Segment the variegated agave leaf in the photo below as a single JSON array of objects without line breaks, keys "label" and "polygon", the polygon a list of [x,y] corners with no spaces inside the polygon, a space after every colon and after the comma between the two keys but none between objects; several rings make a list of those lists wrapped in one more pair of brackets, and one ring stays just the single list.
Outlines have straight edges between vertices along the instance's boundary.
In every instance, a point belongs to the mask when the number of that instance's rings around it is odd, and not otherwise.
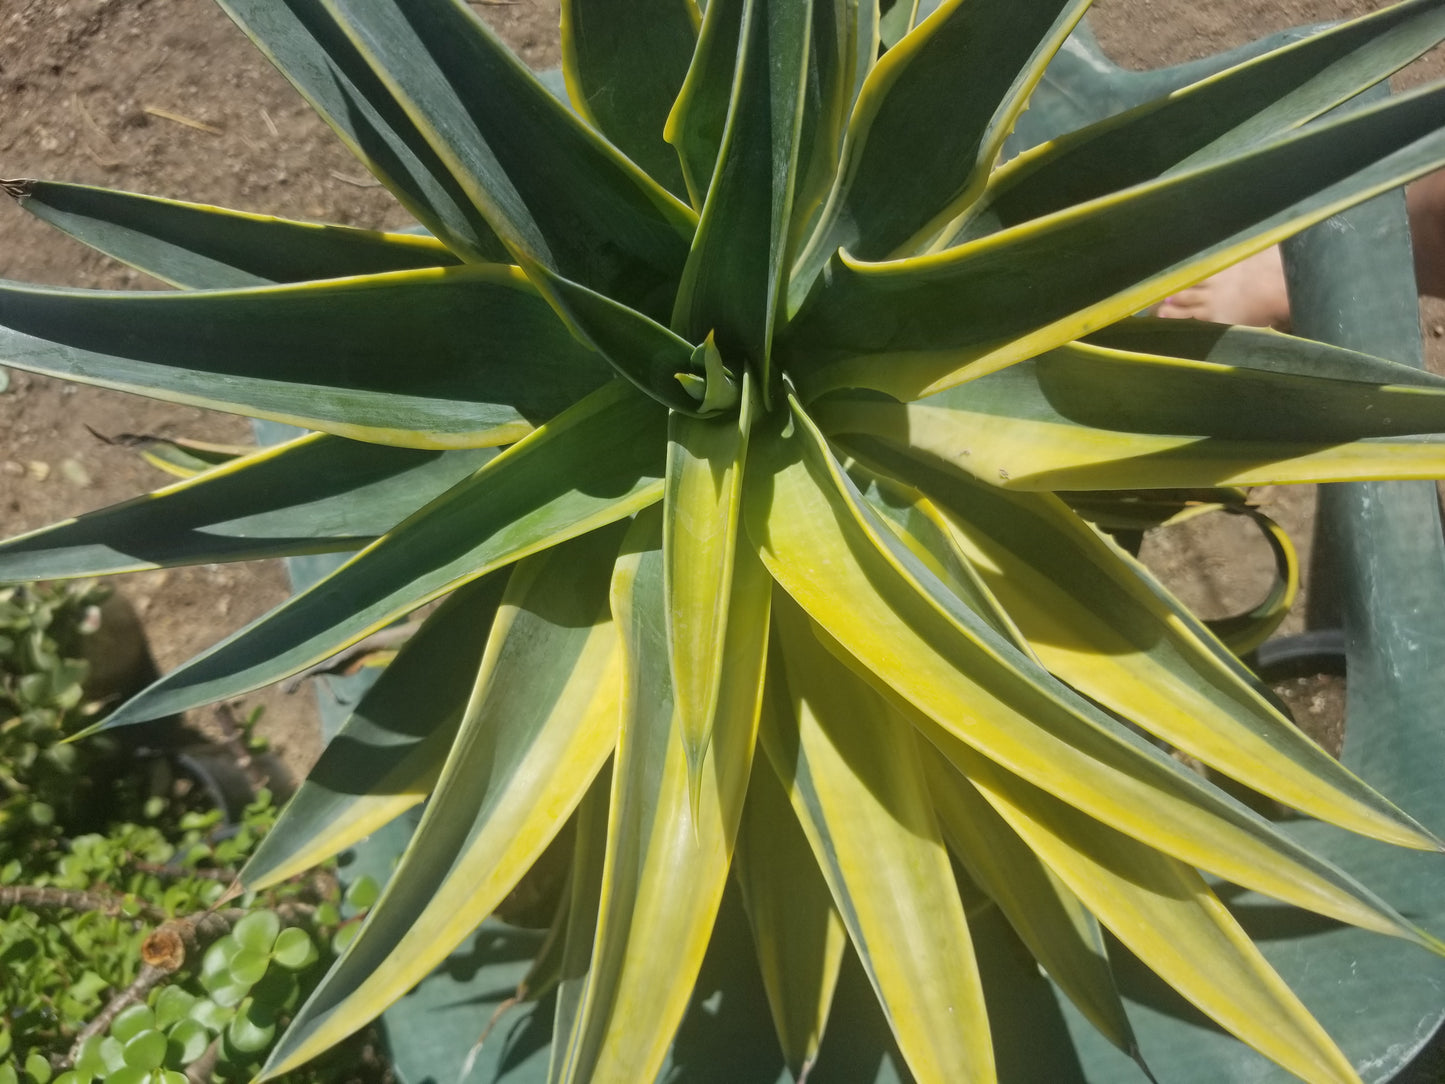
[{"label": "variegated agave leaf", "polygon": [[[140,295],[0,284],[0,362],[22,369],[303,426],[317,433],[213,467],[151,495],[0,543],[0,578],[62,577],[323,551],[353,553],[333,574],[125,703],[103,725],[123,728],[295,675],[429,601],[448,596],[360,705],[244,876],[258,887],[338,852],[423,799],[421,826],[362,931],[289,1026],[262,1076],[275,1079],[355,1031],[403,995],[497,907],[572,819],[573,875],[528,988],[557,993],[549,1082],[655,1079],[688,1007],[731,874],[740,886],[783,1059],[800,1079],[819,1057],[841,971],[857,957],[913,1079],[944,1084],[997,1080],[1014,990],[992,991],[1000,936],[1016,937],[1085,1020],[1125,1055],[1141,1057],[1103,930],[1223,1030],[1303,1080],[1356,1081],[1357,1071],[1249,937],[1220,882],[1438,953],[1441,943],[1287,828],[1265,820],[1165,753],[1172,747],[1320,822],[1399,847],[1438,851],[1439,838],[1301,735],[1227,648],[1081,512],[1131,493],[1302,481],[1445,477],[1445,381],[1400,364],[1290,336],[1136,317],[1173,290],[1445,163],[1445,87],[1330,112],[1445,38],[1445,0],[1413,0],[1261,53],[1221,74],[1003,161],[1002,148],[1088,0],[730,0],[563,0],[564,106],[457,0],[219,0],[427,232],[425,237],[297,223],[52,181],[5,182],[27,210],[179,289]],[[1288,605],[1292,575],[1248,630],[1253,638]]]}]

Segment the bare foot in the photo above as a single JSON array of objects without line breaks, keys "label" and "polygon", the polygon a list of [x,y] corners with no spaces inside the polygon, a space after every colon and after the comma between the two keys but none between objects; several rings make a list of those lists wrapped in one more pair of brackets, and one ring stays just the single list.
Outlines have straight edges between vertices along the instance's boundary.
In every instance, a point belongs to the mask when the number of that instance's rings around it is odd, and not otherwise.
[{"label": "bare foot", "polygon": [[[1217,274],[1166,299],[1157,309],[1158,316],[1170,318],[1191,318],[1222,323],[1288,329],[1291,323],[1281,252],[1276,246],[1225,269]],[[1406,194],[1418,287],[1422,294],[1445,298],[1445,169],[1426,176],[1407,188]]]},{"label": "bare foot", "polygon": [[1413,244],[1416,275],[1420,293],[1435,297],[1445,297],[1445,169],[1426,176],[1406,189],[1406,198]]},{"label": "bare foot", "polygon": [[1166,299],[1157,309],[1158,316],[1179,319],[1190,318],[1220,323],[1287,329],[1291,322],[1281,251],[1276,246],[1254,255]]}]

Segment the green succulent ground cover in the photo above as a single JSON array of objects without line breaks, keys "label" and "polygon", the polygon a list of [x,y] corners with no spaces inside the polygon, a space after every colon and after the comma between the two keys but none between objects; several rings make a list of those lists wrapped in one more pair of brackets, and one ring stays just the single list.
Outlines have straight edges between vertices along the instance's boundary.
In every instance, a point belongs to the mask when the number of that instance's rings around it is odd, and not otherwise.
[{"label": "green succulent ground cover", "polygon": [[[374,889],[359,881],[343,900],[332,879],[285,885],[233,907],[223,907],[228,885],[278,816],[270,794],[263,790],[231,826],[217,809],[188,808],[185,798],[147,786],[144,765],[125,758],[114,741],[62,743],[104,712],[87,694],[86,641],[99,633],[107,589],[83,584],[76,588],[36,585],[0,590],[0,1084],[184,1084],[186,1070],[209,1060],[198,1080],[247,1081],[258,1070],[284,1021],[323,973],[327,962],[354,936]],[[107,1024],[81,1043],[82,1031],[105,1014],[142,974],[146,940],[158,926],[174,921],[198,922],[188,963],[152,982]],[[359,1078],[355,1045],[294,1076],[299,1083]]]},{"label": "green succulent ground cover", "polygon": [[1015,1004],[982,978],[1005,926],[1095,1030],[1129,1057],[1141,1053],[1109,960],[1136,956],[1215,1026],[1307,1081],[1356,1081],[1357,1070],[1272,967],[1205,876],[1436,953],[1442,943],[1317,851],[1179,764],[1166,745],[1305,815],[1387,844],[1435,852],[1441,840],[1299,734],[1247,668],[1094,522],[1128,519],[1141,494],[1270,483],[1444,476],[1445,381],[1394,362],[1285,335],[1136,317],[1175,289],[1445,163],[1445,87],[1331,112],[1445,37],[1445,2],[1407,0],[1002,161],[1004,143],[1087,0],[958,0],[922,5],[812,0],[565,0],[563,104],[457,0],[221,0],[226,9],[427,231],[422,237],[293,222],[49,181],[5,182],[35,215],[179,288],[155,295],[0,286],[0,361],[23,369],[296,424],[316,431],[135,500],[0,545],[0,577],[83,576],[177,563],[354,551],[335,573],[121,706],[106,725],[120,727],[236,694],[300,671],[423,604],[445,598],[348,721],[242,875],[261,889],[327,858],[425,799],[419,828],[374,912],[279,1040],[262,1078],[293,1071],[403,996],[553,855],[570,868],[524,995],[554,998],[549,1081],[647,1081],[658,1075],[693,992],[729,880],[739,887],[782,1056],[797,1077],[818,1057],[846,957],[857,959],[913,1078],[950,1083],[997,1078],[992,1028]]}]

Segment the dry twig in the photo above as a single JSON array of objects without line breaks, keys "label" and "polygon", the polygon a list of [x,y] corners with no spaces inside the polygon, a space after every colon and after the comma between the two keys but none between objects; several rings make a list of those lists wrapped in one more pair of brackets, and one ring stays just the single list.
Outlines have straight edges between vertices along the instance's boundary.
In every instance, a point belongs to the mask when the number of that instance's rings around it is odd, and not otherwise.
[{"label": "dry twig", "polygon": [[143,107],[143,111],[152,116],[186,126],[213,135],[224,135],[224,130],[208,123],[156,106],[148,105]]},{"label": "dry twig", "polygon": [[221,1038],[219,1034],[207,1047],[198,1059],[189,1065],[184,1073],[189,1084],[210,1084],[212,1074],[218,1061],[221,1047]]},{"label": "dry twig", "polygon": [[87,143],[83,145],[88,154],[100,165],[107,168],[113,168],[121,165],[131,157],[120,150],[109,136],[93,118],[82,102],[78,94],[72,94],[72,107],[92,134],[112,151],[117,156],[112,158],[103,157]]},{"label": "dry twig", "polygon": [[370,178],[361,179],[353,177],[335,170],[328,170],[329,174],[336,179],[356,187],[365,188],[379,187],[380,182]]},{"label": "dry twig", "polygon": [[213,942],[228,932],[236,922],[248,912],[242,909],[228,909],[224,911],[208,911],[163,922],[142,944],[142,966],[135,980],[106,1004],[77,1034],[70,1050],[60,1064],[61,1069],[72,1068],[85,1042],[93,1036],[105,1033],[117,1016],[129,1006],[144,1002],[152,990],[181,968],[189,955],[198,955]]},{"label": "dry twig", "polygon": [[[33,910],[54,910],[63,909],[100,913],[112,917],[123,916],[125,899],[111,892],[92,892],[23,884],[0,886],[0,908],[18,905]],[[136,903],[138,909],[134,917],[138,921],[163,922],[166,917],[163,911],[143,903]]]}]

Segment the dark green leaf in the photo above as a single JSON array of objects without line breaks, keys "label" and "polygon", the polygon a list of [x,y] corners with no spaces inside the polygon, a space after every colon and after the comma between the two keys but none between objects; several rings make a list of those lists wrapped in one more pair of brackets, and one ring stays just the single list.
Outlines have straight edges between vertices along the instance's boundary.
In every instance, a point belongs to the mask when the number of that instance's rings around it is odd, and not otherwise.
[{"label": "dark green leaf", "polygon": [[491,448],[430,452],[363,443],[321,434],[312,434],[254,454],[166,489],[0,543],[0,582],[97,575],[182,564],[218,562],[361,548],[497,454]]},{"label": "dark green leaf", "polygon": [[451,170],[451,174],[518,260],[538,263],[566,278],[655,316],[662,316],[694,226],[693,213],[624,158],[553,97],[460,0],[419,3],[396,0],[351,0],[343,5],[327,0],[328,8]]},{"label": "dark green leaf", "polygon": [[1136,188],[1115,199],[1100,200],[931,256],[882,264],[836,260],[793,330],[804,392],[811,396],[833,386],[872,387],[908,401],[1045,351],[1130,314],[1180,288],[1329,215],[1445,164],[1445,132],[1439,131],[1445,87],[1407,94],[1340,119],[1324,119],[1247,154]]},{"label": "dark green leaf", "polygon": [[483,262],[507,259],[505,248],[454,177],[451,170],[343,32],[320,0],[217,0],[220,5],[254,41],[366,165],[429,230],[461,258]]},{"label": "dark green leaf", "polygon": [[1183,169],[1194,169],[1281,134],[1325,112],[1409,62],[1445,36],[1445,4],[1440,0],[1410,0],[1278,49],[1182,91],[1068,135],[1017,160],[995,174],[983,196],[948,243],[955,244]]},{"label": "dark green leaf", "polygon": [[795,188],[790,219],[788,252],[790,261],[816,221],[832,185],[842,151],[842,139],[855,98],[877,49],[873,36],[876,4],[854,0],[814,0],[805,85],[805,100],[799,134]]},{"label": "dark green leaf", "polygon": [[698,37],[699,10],[693,0],[565,0],[562,6],[563,65],[570,96],[579,112],[615,145],[675,195],[685,198],[687,194],[677,154],[663,139],[664,126],[686,76]]},{"label": "dark green leaf", "polygon": [[693,206],[703,207],[713,175],[727,119],[738,57],[745,0],[712,0],[706,6],[699,37],[686,78],[667,122],[665,139],[676,148]]},{"label": "dark green leaf", "polygon": [[648,316],[577,283],[555,275],[537,266],[529,271],[542,282],[554,305],[574,329],[574,333],[604,358],[616,372],[668,408],[692,414],[702,409],[699,401],[691,396],[677,378],[679,374],[699,371],[694,359],[696,348]]},{"label": "dark green leaf", "polygon": [[770,358],[773,328],[786,275],[785,261],[807,67],[812,0],[745,0],[742,38],[733,96],[715,170],[677,295],[672,324],[687,338],[698,343],[713,332],[725,358],[737,370],[745,361],[756,369],[765,402],[770,394]]},{"label": "dark green leaf", "polygon": [[456,264],[458,260],[439,242],[427,237],[289,220],[89,186],[42,181],[22,182],[21,207],[88,245],[167,282],[185,288],[222,289],[372,274]]},{"label": "dark green leaf", "polygon": [[608,379],[607,368],[572,336],[516,268],[495,267],[403,272],[323,283],[200,293],[118,293],[15,286],[0,287],[0,360],[19,368],[176,401],[263,417],[366,440],[412,447],[463,447],[511,442]]},{"label": "dark green leaf", "polygon": [[902,42],[879,59],[863,88],[846,133],[837,185],[802,262],[798,285],[803,289],[834,252],[841,248],[862,259],[881,260],[924,237],[982,191],[1001,146],[1046,64],[1088,6],[1088,0],[1040,0],[1022,5],[1013,0],[949,0]]}]

